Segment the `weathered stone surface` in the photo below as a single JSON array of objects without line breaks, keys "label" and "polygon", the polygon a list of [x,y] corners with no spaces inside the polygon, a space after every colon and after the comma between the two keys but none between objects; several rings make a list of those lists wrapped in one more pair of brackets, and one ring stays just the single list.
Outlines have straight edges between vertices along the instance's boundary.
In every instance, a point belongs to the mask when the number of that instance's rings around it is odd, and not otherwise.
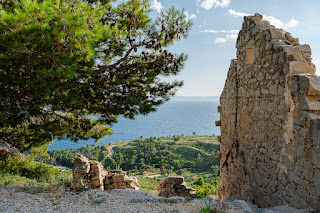
[{"label": "weathered stone surface", "polygon": [[78,154],[77,155],[74,160],[75,164],[73,171],[73,186],[75,189],[84,188],[91,188],[103,190],[120,189],[124,189],[129,188],[139,190],[140,184],[139,186],[137,178],[133,177],[128,177],[125,171],[119,170],[112,170],[108,172],[102,165],[99,161],[89,160],[82,155]]},{"label": "weathered stone surface", "polygon": [[88,159],[84,156],[80,154],[77,154],[75,158],[74,157],[73,172],[76,172],[82,174],[88,173],[90,169],[90,164]]},{"label": "weathered stone surface", "polygon": [[310,65],[310,64],[306,62],[296,61],[290,61],[289,64],[289,70],[290,74],[306,74],[306,73],[314,75],[315,73],[315,67]]},{"label": "weathered stone surface", "polygon": [[113,176],[112,177],[113,182],[117,183],[120,182],[124,182],[125,178],[126,177],[122,174],[117,174]]},{"label": "weathered stone surface", "polygon": [[159,197],[160,196],[169,197],[178,196],[191,197],[195,196],[196,192],[195,188],[187,187],[183,177],[179,176],[168,176],[168,177],[161,179],[160,183],[157,188]]},{"label": "weathered stone surface", "polygon": [[298,208],[319,208],[320,161],[320,77],[315,75],[315,67],[311,59],[311,49],[309,45],[300,45],[298,40],[289,33],[273,26],[256,16],[246,16],[237,38],[237,58],[231,61],[224,89],[220,98],[220,110],[221,128],[220,184],[220,191],[219,196],[224,200],[234,200],[241,199],[252,202],[262,207],[280,205],[288,205]]}]

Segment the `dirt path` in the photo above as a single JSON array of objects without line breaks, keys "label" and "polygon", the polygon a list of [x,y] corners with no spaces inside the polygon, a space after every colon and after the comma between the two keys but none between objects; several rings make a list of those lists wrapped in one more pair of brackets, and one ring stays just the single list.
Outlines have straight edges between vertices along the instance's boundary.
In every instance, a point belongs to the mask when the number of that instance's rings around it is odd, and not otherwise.
[{"label": "dirt path", "polygon": [[112,148],[115,147],[116,147],[116,145],[112,145],[108,147],[108,152],[109,154],[100,162],[102,163],[108,158],[112,159],[112,154],[113,156],[114,152]]}]

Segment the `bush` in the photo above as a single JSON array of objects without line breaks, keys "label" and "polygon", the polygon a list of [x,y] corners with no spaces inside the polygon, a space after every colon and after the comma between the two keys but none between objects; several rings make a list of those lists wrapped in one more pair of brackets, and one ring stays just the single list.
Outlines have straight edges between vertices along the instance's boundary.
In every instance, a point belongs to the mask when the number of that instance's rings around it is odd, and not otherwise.
[{"label": "bush", "polygon": [[205,198],[209,195],[215,195],[219,189],[220,183],[218,181],[214,181],[209,184],[210,183],[206,183],[200,186],[201,185],[194,185],[194,189],[195,188],[197,193],[196,196],[198,198]]},{"label": "bush", "polygon": [[197,179],[193,182],[196,186],[197,185],[201,186],[204,185],[204,181],[203,177],[201,177]]}]

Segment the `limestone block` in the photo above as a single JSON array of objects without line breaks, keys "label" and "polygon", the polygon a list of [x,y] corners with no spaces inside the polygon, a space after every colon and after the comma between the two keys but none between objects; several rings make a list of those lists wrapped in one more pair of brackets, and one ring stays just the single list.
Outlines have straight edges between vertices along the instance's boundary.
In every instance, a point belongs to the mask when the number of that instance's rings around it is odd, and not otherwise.
[{"label": "limestone block", "polygon": [[292,60],[301,61],[305,60],[304,59],[303,54],[302,56],[301,50],[299,46],[295,46],[287,45],[285,46],[283,46],[284,51],[287,53],[287,57],[292,56]]},{"label": "limestone block", "polygon": [[320,146],[320,120],[319,115],[311,115],[313,114],[309,115],[312,116],[311,125],[310,129],[312,138],[313,140],[313,144],[319,146]]},{"label": "limestone block", "polygon": [[180,176],[168,176],[166,180],[167,183],[170,183],[175,185],[179,185],[183,183],[184,182],[184,178]]},{"label": "limestone block", "polygon": [[304,45],[300,45],[300,48],[302,52],[307,53],[311,53],[311,50],[310,45],[306,44],[302,44]]},{"label": "limestone block", "polygon": [[75,158],[74,159],[73,168],[73,172],[75,172],[81,174],[85,174],[89,172],[90,168],[90,164],[88,159],[84,156],[80,154],[77,154]]},{"label": "limestone block", "polygon": [[289,73],[292,74],[308,74],[315,75],[315,67],[311,66],[310,64],[306,62],[296,61],[290,61],[289,64]]},{"label": "limestone block", "polygon": [[265,49],[268,50],[272,48],[272,47],[276,47],[284,45],[286,45],[286,43],[281,39],[272,39],[271,41],[266,44]]},{"label": "limestone block", "polygon": [[311,163],[307,161],[308,162],[304,162],[303,171],[304,177],[305,175],[306,180],[311,181],[309,182],[313,181],[313,167]]},{"label": "limestone block", "polygon": [[113,176],[112,177],[113,182],[117,183],[120,182],[124,182],[125,180],[125,175],[123,174],[117,174]]},{"label": "limestone block", "polygon": [[82,188],[87,186],[87,183],[86,176],[82,174],[75,172],[73,172],[73,188],[76,189]]},{"label": "limestone block", "polygon": [[280,29],[274,28],[270,28],[270,31],[272,39],[282,39],[282,40],[286,39],[284,31]]},{"label": "limestone block", "polygon": [[98,175],[96,176],[91,178],[91,183],[93,187],[93,188],[97,188],[101,190],[104,190],[104,186],[103,181],[104,180],[102,176],[98,176]]},{"label": "limestone block", "polygon": [[318,76],[308,76],[310,82],[309,85],[308,93],[306,93],[310,96],[319,96],[320,94],[320,77]]},{"label": "limestone block", "polygon": [[285,38],[289,41],[292,42],[296,39],[293,37],[292,36],[289,32],[286,32],[285,34]]},{"label": "limestone block", "polygon": [[159,186],[157,188],[159,197],[160,196],[168,197],[177,196],[184,196],[191,197],[195,195],[196,193],[195,189],[191,188],[192,187],[187,187],[183,177],[179,176],[168,176],[167,178],[163,178],[160,182]]}]

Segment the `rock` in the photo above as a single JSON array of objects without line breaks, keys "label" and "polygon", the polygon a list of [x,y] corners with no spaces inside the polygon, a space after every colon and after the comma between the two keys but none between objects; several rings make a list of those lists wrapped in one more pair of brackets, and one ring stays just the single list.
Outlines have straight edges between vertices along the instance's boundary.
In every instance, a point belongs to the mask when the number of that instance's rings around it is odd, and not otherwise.
[{"label": "rock", "polygon": [[182,184],[183,182],[184,184],[184,178],[180,176],[169,176],[166,178],[166,182],[169,183],[174,184],[172,185],[177,185],[177,186]]},{"label": "rock", "polygon": [[196,191],[194,188],[188,187],[184,181],[184,178],[180,176],[169,176],[166,178],[161,179],[160,183],[157,188],[159,197],[160,196],[167,197],[180,196],[187,197],[191,197],[195,196],[196,192]]},{"label": "rock", "polygon": [[286,39],[285,36],[284,31],[280,29],[275,28],[271,27],[273,28],[270,28],[270,31],[272,39],[282,39],[282,40]]},{"label": "rock", "polygon": [[290,61],[289,64],[289,73],[292,74],[310,74],[315,75],[315,67],[311,66],[310,64],[306,62],[296,61]]},{"label": "rock", "polygon": [[133,177],[128,177],[125,171],[119,170],[112,170],[108,172],[102,165],[99,161],[89,160],[82,155],[78,154],[74,159],[73,180],[73,186],[75,189],[86,188],[90,188],[103,190],[120,189],[124,189],[129,188],[139,190],[140,184],[139,186],[137,178]]},{"label": "rock", "polygon": [[88,159],[84,156],[80,154],[77,154],[75,158],[74,159],[73,168],[73,172],[79,173],[81,174],[85,174],[89,172],[90,168],[90,164]]},{"label": "rock", "polygon": [[113,176],[112,177],[113,182],[117,183],[120,182],[124,182],[125,180],[125,178],[124,174],[117,174]]},{"label": "rock", "polygon": [[232,202],[233,205],[238,208],[237,212],[241,212],[239,211],[249,213],[253,212],[250,207],[245,201],[241,200],[236,200]]}]

